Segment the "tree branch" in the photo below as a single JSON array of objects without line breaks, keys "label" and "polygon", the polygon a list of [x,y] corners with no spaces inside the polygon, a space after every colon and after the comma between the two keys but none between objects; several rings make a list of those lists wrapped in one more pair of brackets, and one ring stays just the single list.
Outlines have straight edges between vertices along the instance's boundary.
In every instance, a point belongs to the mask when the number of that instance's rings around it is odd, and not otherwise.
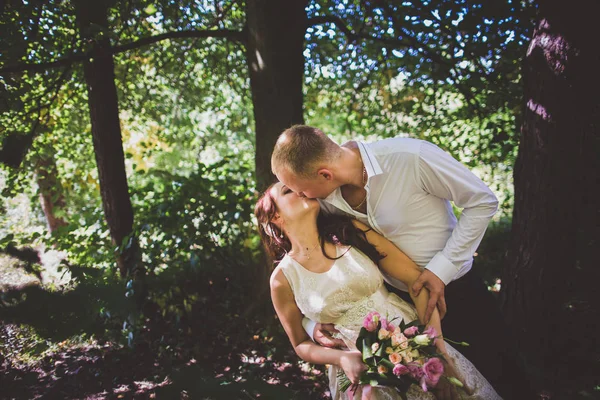
[{"label": "tree branch", "polygon": [[[245,44],[246,38],[244,33],[241,31],[222,29],[220,30],[193,30],[169,32],[153,36],[143,38],[136,41],[117,46],[112,47],[109,52],[113,55],[135,49],[164,40],[187,38],[224,38],[240,42]],[[5,67],[0,69],[0,74],[4,74],[11,73],[28,71],[33,72],[40,72],[59,67],[66,66],[82,61],[90,57],[90,52],[84,52],[82,53],[76,53],[64,58],[58,60],[42,63],[28,63]]]}]

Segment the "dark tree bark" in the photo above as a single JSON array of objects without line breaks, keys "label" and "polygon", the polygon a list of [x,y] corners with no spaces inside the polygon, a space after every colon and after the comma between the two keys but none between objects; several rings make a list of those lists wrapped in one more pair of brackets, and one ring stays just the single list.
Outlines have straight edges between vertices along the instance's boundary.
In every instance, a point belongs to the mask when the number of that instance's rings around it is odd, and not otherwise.
[{"label": "dark tree bark", "polygon": [[41,158],[36,164],[36,175],[39,191],[40,202],[48,225],[48,229],[51,234],[58,228],[67,225],[66,220],[61,216],[57,216],[57,211],[64,208],[65,204],[65,199],[61,184],[58,178],[58,171],[55,161],[52,156],[46,155]]},{"label": "dark tree bark", "polygon": [[600,335],[598,301],[595,292],[600,279],[600,209],[597,195],[600,191],[600,54],[596,40],[598,36],[592,20],[595,8],[594,1],[579,1],[569,5],[559,1],[540,1],[538,22],[524,63],[525,107],[518,158],[515,167],[515,200],[513,220],[513,241],[508,264],[503,277],[503,297],[506,316],[516,336],[518,350],[524,355],[531,374],[538,388],[558,390],[567,382],[590,388],[600,367],[600,353],[597,339]]},{"label": "dark tree bark", "polygon": [[307,22],[306,10],[307,0],[250,0],[246,3],[248,38],[246,47],[254,111],[256,134],[256,150],[255,157],[258,190],[264,189],[274,179],[271,170],[270,158],[276,140],[280,133],[291,125],[303,123],[303,94],[302,90],[304,66],[304,38]]},{"label": "dark tree bark", "polygon": [[[121,245],[132,233],[134,216],[129,195],[125,166],[118,107],[118,98],[115,84],[114,63],[108,36],[107,0],[90,1],[80,0],[76,2],[77,10],[77,18],[81,36],[92,43],[91,57],[84,62],[84,75],[88,90],[88,97],[94,150],[98,170],[103,208],[112,239],[115,245]],[[132,273],[137,263],[137,240],[132,238],[130,244],[117,257],[117,263],[122,277]],[[103,32],[94,34],[100,28]]]}]

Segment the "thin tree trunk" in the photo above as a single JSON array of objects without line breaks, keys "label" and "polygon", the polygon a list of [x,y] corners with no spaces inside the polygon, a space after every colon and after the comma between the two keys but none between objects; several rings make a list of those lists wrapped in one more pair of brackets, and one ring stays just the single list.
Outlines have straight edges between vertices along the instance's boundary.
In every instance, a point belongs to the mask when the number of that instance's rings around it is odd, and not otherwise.
[{"label": "thin tree trunk", "polygon": [[518,158],[515,167],[515,200],[513,220],[513,242],[502,282],[505,313],[517,339],[516,348],[525,356],[529,370],[538,388],[558,390],[566,383],[588,385],[595,379],[590,371],[598,371],[600,355],[597,339],[600,335],[598,304],[595,287],[600,280],[600,218],[600,209],[597,195],[600,191],[599,161],[600,157],[600,53],[596,44],[597,30],[592,28],[593,1],[582,1],[572,4],[556,1],[540,1],[538,22],[524,63],[525,107]]},{"label": "thin tree trunk", "polygon": [[307,17],[305,10],[308,0],[250,0],[246,2],[248,35],[247,56],[254,109],[256,133],[256,172],[258,188],[263,190],[273,179],[271,172],[270,157],[276,140],[279,134],[291,125],[303,123],[303,95],[302,91],[304,66],[304,37],[306,29]]},{"label": "thin tree trunk", "polygon": [[52,156],[43,156],[36,164],[36,176],[39,192],[40,202],[48,225],[48,229],[51,234],[58,228],[62,226],[66,226],[67,222],[63,216],[58,216],[57,213],[65,207],[65,199],[61,184],[58,178],[58,171],[55,161]]},{"label": "thin tree trunk", "polygon": [[[133,220],[133,212],[129,194],[125,166],[118,107],[118,100],[115,82],[113,57],[110,52],[110,42],[108,37],[107,0],[89,1],[79,0],[77,4],[77,17],[81,36],[93,42],[92,57],[84,63],[84,75],[88,90],[88,99],[95,156],[98,170],[103,207],[113,243],[118,246],[128,243],[117,257],[117,263],[122,277],[132,273],[137,263],[137,240],[132,236]],[[100,27],[104,30],[101,34],[91,35]]]}]

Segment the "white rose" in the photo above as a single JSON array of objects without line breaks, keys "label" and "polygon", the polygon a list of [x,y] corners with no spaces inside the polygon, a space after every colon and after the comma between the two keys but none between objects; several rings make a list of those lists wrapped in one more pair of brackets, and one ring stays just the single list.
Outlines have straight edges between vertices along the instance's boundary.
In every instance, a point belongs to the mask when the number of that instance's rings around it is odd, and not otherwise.
[{"label": "white rose", "polygon": [[419,345],[427,345],[430,343],[430,339],[428,335],[426,334],[422,334],[414,337],[414,342]]}]

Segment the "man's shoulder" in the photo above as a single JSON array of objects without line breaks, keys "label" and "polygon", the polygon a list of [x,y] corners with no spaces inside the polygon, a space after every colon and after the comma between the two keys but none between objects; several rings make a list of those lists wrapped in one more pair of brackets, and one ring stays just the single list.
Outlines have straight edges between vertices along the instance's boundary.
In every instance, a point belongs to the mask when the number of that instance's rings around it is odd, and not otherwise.
[{"label": "man's shoulder", "polygon": [[378,140],[370,143],[366,143],[366,146],[377,156],[401,156],[405,155],[407,156],[418,155],[422,146],[423,140],[407,137],[395,137]]}]

